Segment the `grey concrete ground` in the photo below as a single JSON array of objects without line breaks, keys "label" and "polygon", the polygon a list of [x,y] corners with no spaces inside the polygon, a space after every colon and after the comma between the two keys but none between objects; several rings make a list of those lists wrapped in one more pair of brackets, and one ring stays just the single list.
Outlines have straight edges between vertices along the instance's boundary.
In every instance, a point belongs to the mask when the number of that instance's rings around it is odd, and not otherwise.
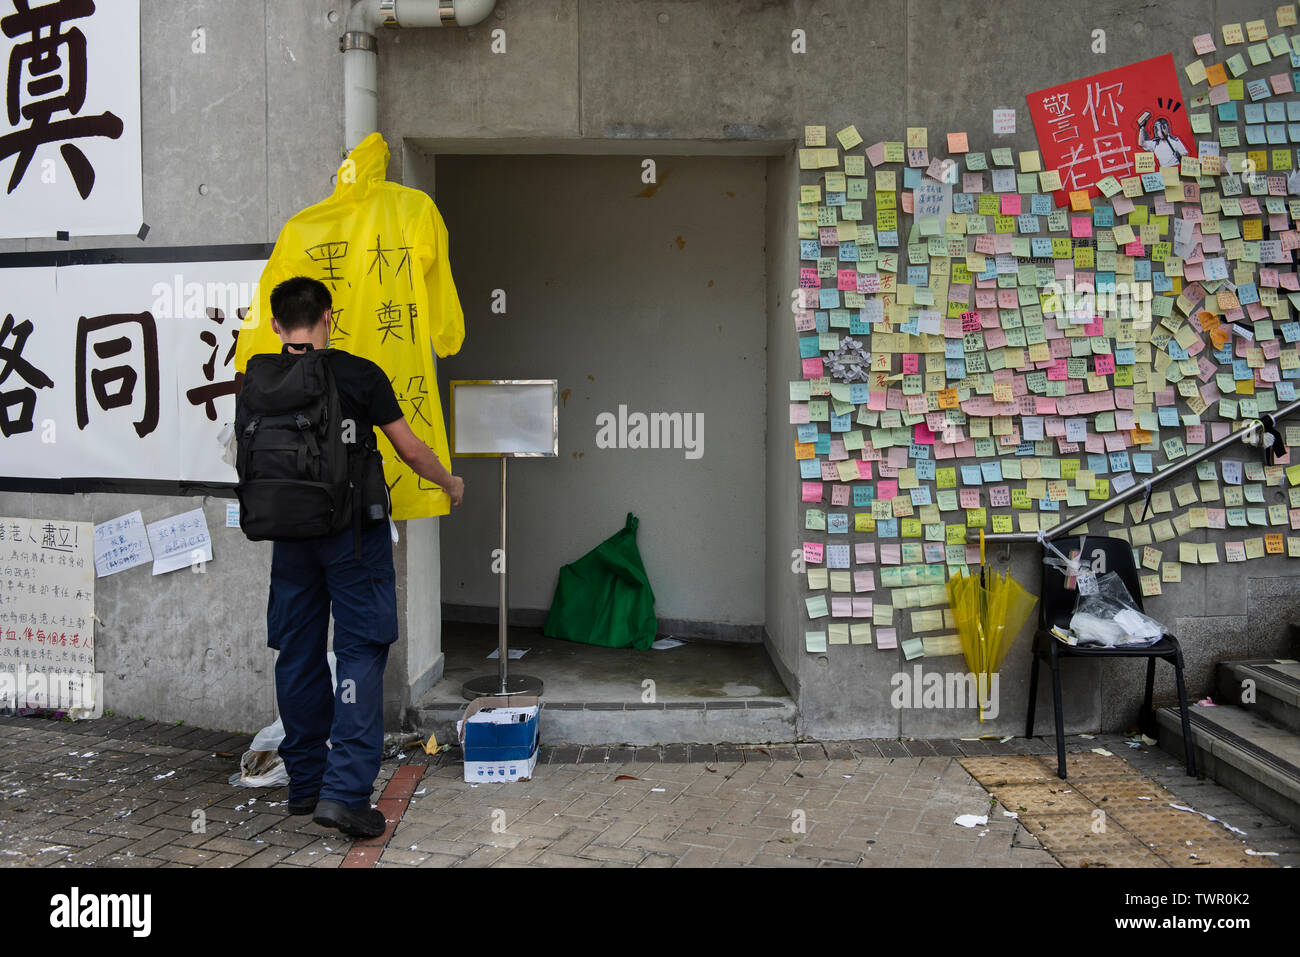
[{"label": "grey concrete ground", "polygon": [[[1050,752],[1050,740],[1014,741],[855,741],[740,748],[680,745],[641,749],[546,748],[532,780],[509,785],[467,785],[454,751],[430,758],[419,751],[384,762],[374,800],[401,766],[424,762],[410,802],[375,862],[379,866],[863,866],[1056,867],[1056,861],[956,762],[964,755]],[[77,724],[29,718],[0,718],[0,865],[40,867],[341,866],[353,843],[303,817],[285,816],[286,789],[241,790],[227,784],[249,737],[113,717]],[[1300,864],[1300,837],[1212,783],[1187,779],[1175,761],[1158,750],[1131,751],[1119,737],[1070,738],[1071,752],[1104,745],[1196,807],[1246,832],[1254,849],[1278,852],[1275,863]],[[968,830],[952,822],[962,813],[989,814],[989,825]]]}]

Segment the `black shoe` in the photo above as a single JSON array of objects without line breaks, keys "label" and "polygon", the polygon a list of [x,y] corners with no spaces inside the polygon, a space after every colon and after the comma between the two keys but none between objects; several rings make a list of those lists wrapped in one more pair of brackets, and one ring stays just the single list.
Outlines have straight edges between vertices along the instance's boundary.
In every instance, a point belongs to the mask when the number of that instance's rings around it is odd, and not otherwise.
[{"label": "black shoe", "polygon": [[339,829],[345,834],[355,837],[372,838],[382,835],[386,827],[386,821],[382,812],[371,808],[351,810],[336,802],[328,800],[318,800],[312,821],[322,826]]},{"label": "black shoe", "polygon": [[318,795],[314,795],[309,797],[296,800],[289,800],[287,803],[287,810],[289,815],[305,815],[313,813],[318,803]]}]

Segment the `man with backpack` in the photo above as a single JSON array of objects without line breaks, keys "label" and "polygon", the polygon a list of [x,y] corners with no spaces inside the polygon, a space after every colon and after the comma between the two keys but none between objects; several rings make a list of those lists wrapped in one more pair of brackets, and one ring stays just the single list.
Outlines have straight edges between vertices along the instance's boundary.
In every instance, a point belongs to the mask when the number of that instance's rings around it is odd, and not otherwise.
[{"label": "man with backpack", "polygon": [[[376,837],[386,829],[383,814],[369,805],[382,751],[383,675],[390,645],[399,637],[388,496],[372,428],[381,428],[402,460],[419,475],[446,490],[454,506],[461,503],[465,482],[447,470],[432,450],[411,431],[384,370],[370,360],[328,347],[332,299],[326,285],[301,275],[278,284],[270,294],[272,326],[284,346],[281,353],[252,356],[241,381],[235,423],[242,528],[251,540],[274,540],[267,619],[269,646],[279,650],[275,671],[278,704],[286,735],[279,749],[290,778],[289,814],[312,814],[317,823],[357,837]],[[326,653],[331,604],[333,608],[337,692],[332,691]]]}]

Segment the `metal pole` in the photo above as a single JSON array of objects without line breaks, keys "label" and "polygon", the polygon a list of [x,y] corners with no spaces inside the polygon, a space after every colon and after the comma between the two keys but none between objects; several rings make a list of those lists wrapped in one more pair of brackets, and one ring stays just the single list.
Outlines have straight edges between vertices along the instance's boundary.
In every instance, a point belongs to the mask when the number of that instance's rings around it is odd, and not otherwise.
[{"label": "metal pole", "polygon": [[527,675],[508,676],[508,590],[507,575],[509,568],[507,545],[507,464],[509,456],[502,454],[500,473],[500,543],[501,567],[499,589],[498,641],[498,672],[496,676],[487,675],[478,677],[465,682],[462,688],[462,696],[471,699],[482,696],[541,695],[543,688],[543,680]]},{"label": "metal pole", "polygon": [[500,460],[500,542],[502,566],[499,587],[499,618],[498,633],[500,693],[505,695],[508,691],[507,672],[508,648],[507,642],[508,630],[508,602],[507,579],[508,569],[506,565],[507,552],[507,469],[508,457],[503,455]]},{"label": "metal pole", "polygon": [[[1126,490],[1079,514],[1063,521],[1041,533],[1043,540],[1049,541],[1062,536],[1072,529],[1104,513],[1117,505],[1148,493],[1151,488],[1167,480],[1236,443],[1243,441],[1263,426],[1256,421],[1203,449]],[[984,535],[985,544],[1031,543],[1039,540],[1039,533],[998,533]],[[1271,414],[1274,420],[1279,420],[1300,409],[1300,399]],[[968,541],[979,534],[977,529],[967,531]]]}]

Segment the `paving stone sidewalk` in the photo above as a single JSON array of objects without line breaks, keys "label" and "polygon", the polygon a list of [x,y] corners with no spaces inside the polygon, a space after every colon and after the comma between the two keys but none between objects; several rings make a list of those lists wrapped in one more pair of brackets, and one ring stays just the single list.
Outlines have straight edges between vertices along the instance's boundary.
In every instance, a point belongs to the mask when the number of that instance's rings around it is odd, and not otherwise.
[{"label": "paving stone sidewalk", "polygon": [[[750,866],[794,867],[915,866],[1056,867],[1058,862],[956,762],[965,755],[1050,753],[1052,741],[852,741],[752,747],[673,745],[657,748],[545,748],[532,781],[505,785],[465,784],[456,751],[429,758],[417,749],[383,764],[372,800],[396,817],[383,840],[356,843],[303,817],[286,816],[287,789],[240,789],[227,784],[251,736],[118,718],[76,723],[0,716],[0,865],[54,867],[462,866],[667,867]],[[1105,745],[1191,804],[1247,831],[1259,850],[1276,850],[1281,866],[1300,862],[1300,837],[1212,782],[1188,780],[1172,758],[1159,751],[1131,752],[1117,735],[1069,739],[1071,752]],[[952,823],[958,814],[988,814],[988,825],[968,830]]]}]

